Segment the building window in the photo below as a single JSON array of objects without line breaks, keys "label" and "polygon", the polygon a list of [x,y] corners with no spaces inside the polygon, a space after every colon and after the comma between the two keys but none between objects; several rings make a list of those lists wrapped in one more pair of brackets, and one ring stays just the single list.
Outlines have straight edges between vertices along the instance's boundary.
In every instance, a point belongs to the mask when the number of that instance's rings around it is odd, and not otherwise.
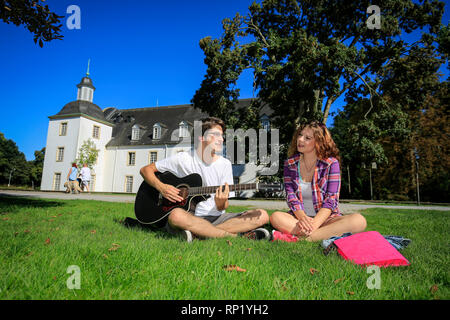
[{"label": "building window", "polygon": [[58,147],[57,150],[57,154],[56,161],[58,162],[62,162],[64,158],[64,147]]},{"label": "building window", "polygon": [[59,191],[60,189],[61,177],[61,173],[54,173],[53,182],[53,190],[55,191]]},{"label": "building window", "polygon": [[153,127],[153,139],[160,139],[161,135],[161,126],[159,124],[155,124]]},{"label": "building window", "polygon": [[93,128],[93,132],[92,137],[96,139],[99,139],[100,133],[100,128],[99,126],[95,126],[94,124]]},{"label": "building window", "polygon": [[91,174],[91,180],[89,182],[89,188],[90,192],[95,191],[95,190],[96,175],[95,174]]},{"label": "building window", "polygon": [[66,136],[67,132],[67,122],[64,122],[60,124],[60,128],[59,133],[60,136]]},{"label": "building window", "polygon": [[140,129],[138,125],[136,123],[132,128],[132,138],[130,139],[135,140],[139,140],[140,136]]},{"label": "building window", "polygon": [[268,132],[269,130],[270,132],[270,121],[266,115],[262,120],[261,118],[261,125],[264,130]]},{"label": "building window", "polygon": [[156,162],[157,160],[157,152],[150,152],[149,162],[150,164]]},{"label": "building window", "polygon": [[132,193],[133,181],[133,176],[126,176],[125,188],[125,192],[130,193]]},{"label": "building window", "polygon": [[134,152],[128,152],[128,158],[127,165],[130,166],[134,166],[135,164],[136,157],[136,153]]},{"label": "building window", "polygon": [[183,121],[179,123],[179,138],[184,138],[189,136],[189,128],[187,123]]}]

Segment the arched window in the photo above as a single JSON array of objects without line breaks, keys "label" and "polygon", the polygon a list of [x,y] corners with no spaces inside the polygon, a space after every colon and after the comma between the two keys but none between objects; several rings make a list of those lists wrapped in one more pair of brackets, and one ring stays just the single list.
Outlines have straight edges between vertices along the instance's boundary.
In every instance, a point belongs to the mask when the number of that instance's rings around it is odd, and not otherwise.
[{"label": "arched window", "polygon": [[140,128],[136,123],[132,128],[132,138],[130,139],[135,140],[139,140],[140,136]]},{"label": "arched window", "polygon": [[189,128],[188,124],[184,121],[183,121],[179,123],[179,138],[189,137]]},{"label": "arched window", "polygon": [[262,128],[267,131],[270,131],[270,120],[268,116],[264,114],[260,119],[261,121]]},{"label": "arched window", "polygon": [[153,127],[153,139],[160,139],[161,137],[161,125],[158,123],[156,123]]}]

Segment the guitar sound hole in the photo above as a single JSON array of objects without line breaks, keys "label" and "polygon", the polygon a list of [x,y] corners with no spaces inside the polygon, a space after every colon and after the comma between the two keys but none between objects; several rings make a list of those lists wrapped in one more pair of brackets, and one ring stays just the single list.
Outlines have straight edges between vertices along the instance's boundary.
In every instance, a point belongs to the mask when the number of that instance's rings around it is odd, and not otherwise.
[{"label": "guitar sound hole", "polygon": [[188,193],[188,188],[183,186],[178,186],[177,188],[180,190],[179,195],[184,198],[182,199],[187,199],[189,192]]}]

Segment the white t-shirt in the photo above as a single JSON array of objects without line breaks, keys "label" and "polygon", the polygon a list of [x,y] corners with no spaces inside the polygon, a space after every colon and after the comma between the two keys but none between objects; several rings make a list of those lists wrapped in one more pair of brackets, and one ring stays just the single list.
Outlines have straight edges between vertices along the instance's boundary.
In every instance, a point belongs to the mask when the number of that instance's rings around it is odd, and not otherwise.
[{"label": "white t-shirt", "polygon": [[81,179],[84,181],[90,181],[91,179],[91,172],[89,168],[90,167],[83,167],[80,172],[81,176]]},{"label": "white t-shirt", "polygon": [[[217,160],[210,164],[206,164],[201,160],[196,151],[191,152],[180,152],[168,158],[155,162],[155,165],[158,171],[162,173],[168,171],[181,178],[194,173],[199,174],[202,178],[203,186],[217,186],[224,185],[225,182],[232,186],[233,182],[232,166],[229,160],[221,156]],[[214,199],[214,193],[207,200],[201,202],[196,206],[195,213],[196,216],[219,216],[225,212],[226,210],[218,211]],[[234,197],[235,192],[230,192],[228,197]]]},{"label": "white t-shirt", "polygon": [[314,209],[312,198],[312,191],[311,182],[305,182],[301,179],[300,184],[301,192],[303,201],[304,211],[308,216],[313,217],[317,214],[316,213]]}]

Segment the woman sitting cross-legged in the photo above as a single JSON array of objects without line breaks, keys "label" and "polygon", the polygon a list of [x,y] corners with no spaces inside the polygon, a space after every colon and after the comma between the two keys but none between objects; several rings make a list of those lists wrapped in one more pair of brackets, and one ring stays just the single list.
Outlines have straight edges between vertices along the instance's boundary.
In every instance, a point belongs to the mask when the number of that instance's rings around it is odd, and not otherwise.
[{"label": "woman sitting cross-legged", "polygon": [[[339,210],[339,196],[341,181],[339,158],[339,152],[328,130],[324,124],[315,121],[301,125],[294,133],[288,152],[288,158],[284,165],[284,182],[288,205],[290,209],[289,213],[276,211],[270,217],[270,222],[274,228],[284,233],[290,234],[309,241],[317,241],[327,239],[333,236],[340,236],[346,232],[356,233],[364,231],[366,227],[366,220],[362,215],[357,213],[346,215],[342,215]],[[279,233],[274,232],[274,241]]]}]

